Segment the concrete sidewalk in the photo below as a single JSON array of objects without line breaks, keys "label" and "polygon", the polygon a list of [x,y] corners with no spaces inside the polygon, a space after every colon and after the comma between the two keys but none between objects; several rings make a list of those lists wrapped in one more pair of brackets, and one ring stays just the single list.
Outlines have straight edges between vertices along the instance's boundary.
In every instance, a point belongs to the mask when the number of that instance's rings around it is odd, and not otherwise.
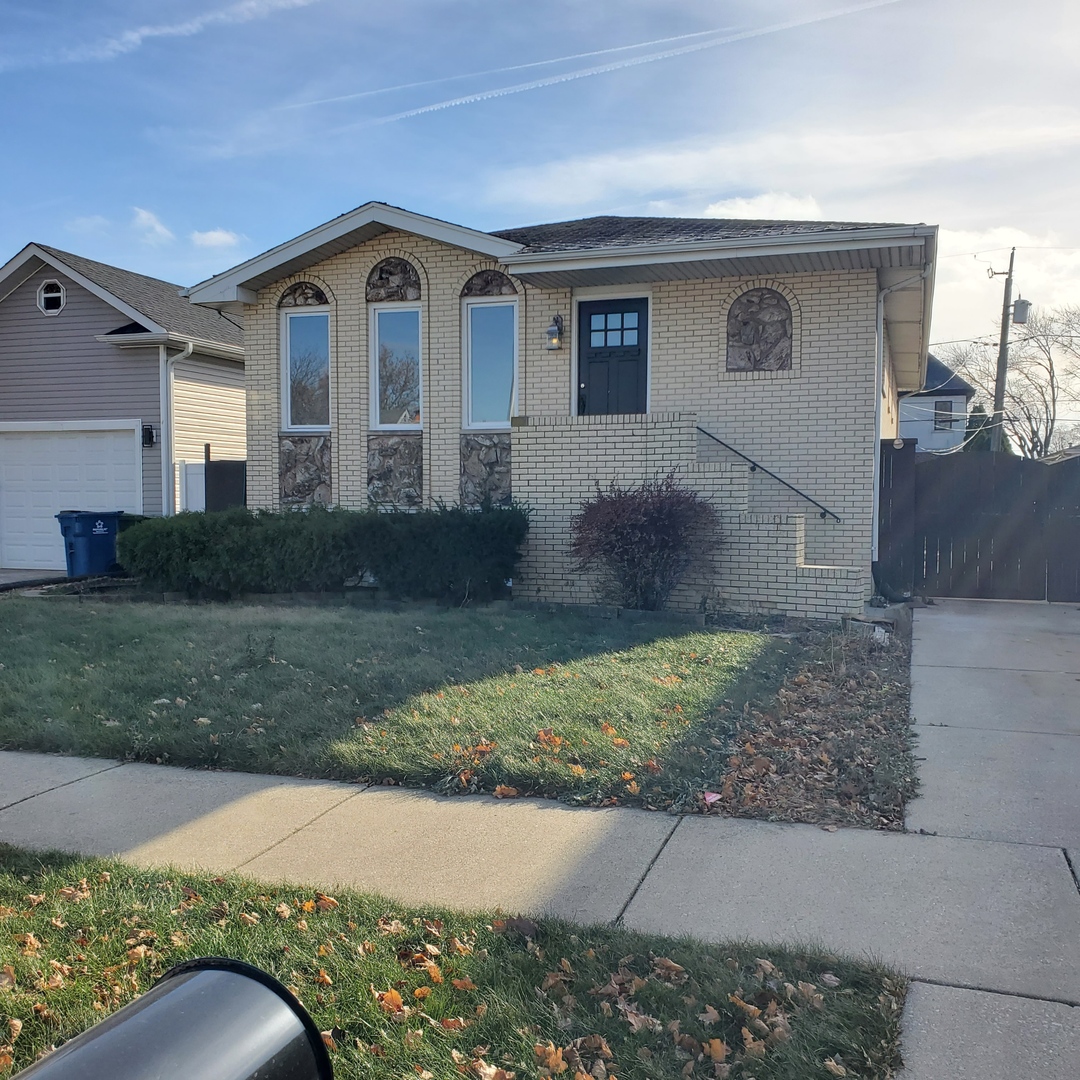
[{"label": "concrete sidewalk", "polygon": [[[462,907],[493,906],[705,938],[819,943],[836,951],[877,956],[917,979],[905,1015],[905,1080],[1010,1079],[1073,1080],[1080,1074],[1080,897],[1064,848],[1077,843],[1075,803],[1047,786],[1067,774],[1040,739],[1080,741],[1068,699],[1080,675],[1080,613],[1032,605],[942,605],[916,613],[914,709],[923,736],[925,796],[912,807],[912,833],[888,834],[697,817],[680,818],[625,809],[577,809],[539,800],[448,799],[407,790],[12,753],[0,753],[0,840],[25,846],[118,855],[137,862],[240,871],[259,878],[376,890],[408,902],[433,902]],[[989,716],[994,737],[1013,738],[986,793],[987,762],[1000,746],[975,724]],[[949,723],[983,738],[949,743]],[[1006,727],[1013,715],[1039,716],[1021,731]],[[1041,768],[1011,761],[1033,754]],[[1037,802],[1025,786],[1040,777]]]}]

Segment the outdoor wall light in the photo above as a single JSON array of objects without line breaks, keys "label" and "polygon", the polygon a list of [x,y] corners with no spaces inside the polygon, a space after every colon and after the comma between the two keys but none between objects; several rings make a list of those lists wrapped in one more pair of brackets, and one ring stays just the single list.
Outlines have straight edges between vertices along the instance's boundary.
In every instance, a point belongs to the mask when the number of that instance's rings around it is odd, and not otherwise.
[{"label": "outdoor wall light", "polygon": [[156,434],[153,425],[143,425],[141,433],[142,445],[143,448],[150,448],[154,446],[156,442]]},{"label": "outdoor wall light", "polygon": [[902,450],[905,445],[904,439],[898,435],[893,441],[893,445],[894,449],[898,450]]},{"label": "outdoor wall light", "polygon": [[561,315],[557,314],[553,316],[551,323],[546,331],[546,341],[545,348],[549,350],[557,350],[561,348],[564,325]]}]

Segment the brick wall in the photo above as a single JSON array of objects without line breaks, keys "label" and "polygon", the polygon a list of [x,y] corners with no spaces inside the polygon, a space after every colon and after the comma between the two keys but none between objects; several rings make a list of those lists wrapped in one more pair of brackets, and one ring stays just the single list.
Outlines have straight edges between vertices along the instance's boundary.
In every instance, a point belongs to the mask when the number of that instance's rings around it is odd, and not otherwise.
[{"label": "brick wall", "polygon": [[[719,502],[728,538],[717,565],[679,591],[678,603],[685,607],[719,599],[743,606],[834,615],[857,608],[870,589],[874,456],[876,275],[872,271],[675,281],[621,289],[620,294],[650,300],[650,413],[643,417],[570,418],[575,396],[576,301],[611,295],[611,291],[519,288],[518,412],[529,421],[512,433],[514,495],[538,511],[522,586],[549,599],[584,597],[585,584],[569,580],[564,554],[568,518],[596,480],[644,478],[676,465]],[[370,361],[365,283],[373,266],[388,255],[406,259],[417,268],[422,286],[424,500],[458,501],[460,488],[462,407],[461,288],[474,272],[497,265],[469,251],[392,231],[264,289],[247,311],[249,496],[252,506],[278,505],[281,390],[278,298],[289,285],[304,279],[319,285],[331,301],[331,371],[332,501],[353,508],[367,505]],[[793,366],[787,371],[727,372],[725,362],[727,309],[742,292],[762,285],[782,291],[793,311]],[[694,430],[697,423],[819,501],[842,520],[822,520],[808,503]],[[544,350],[545,329],[556,313],[566,321],[567,343],[558,351]],[[896,392],[885,387],[885,425],[891,424]]]}]

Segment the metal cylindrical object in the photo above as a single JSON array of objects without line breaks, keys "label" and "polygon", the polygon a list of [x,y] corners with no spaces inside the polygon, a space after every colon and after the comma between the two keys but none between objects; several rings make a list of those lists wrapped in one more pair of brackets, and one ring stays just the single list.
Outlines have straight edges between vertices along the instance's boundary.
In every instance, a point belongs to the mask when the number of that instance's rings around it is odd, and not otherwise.
[{"label": "metal cylindrical object", "polygon": [[204,958],[183,963],[169,970],[148,992],[17,1075],[19,1080],[232,1080],[332,1080],[332,1065],[318,1029],[300,1003],[280,982],[254,966],[227,958]]}]

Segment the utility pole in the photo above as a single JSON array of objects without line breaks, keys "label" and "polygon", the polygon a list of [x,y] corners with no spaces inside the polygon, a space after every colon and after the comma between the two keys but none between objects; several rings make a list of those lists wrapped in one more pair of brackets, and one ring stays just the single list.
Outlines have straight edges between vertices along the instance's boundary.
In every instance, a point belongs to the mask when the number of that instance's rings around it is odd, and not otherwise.
[{"label": "utility pole", "polygon": [[1015,246],[1010,253],[1009,267],[1005,281],[994,397],[994,411],[991,426],[991,452],[1001,452],[1003,442],[1003,419],[1008,360],[1008,339],[1012,301],[1013,274],[1015,254]]}]

